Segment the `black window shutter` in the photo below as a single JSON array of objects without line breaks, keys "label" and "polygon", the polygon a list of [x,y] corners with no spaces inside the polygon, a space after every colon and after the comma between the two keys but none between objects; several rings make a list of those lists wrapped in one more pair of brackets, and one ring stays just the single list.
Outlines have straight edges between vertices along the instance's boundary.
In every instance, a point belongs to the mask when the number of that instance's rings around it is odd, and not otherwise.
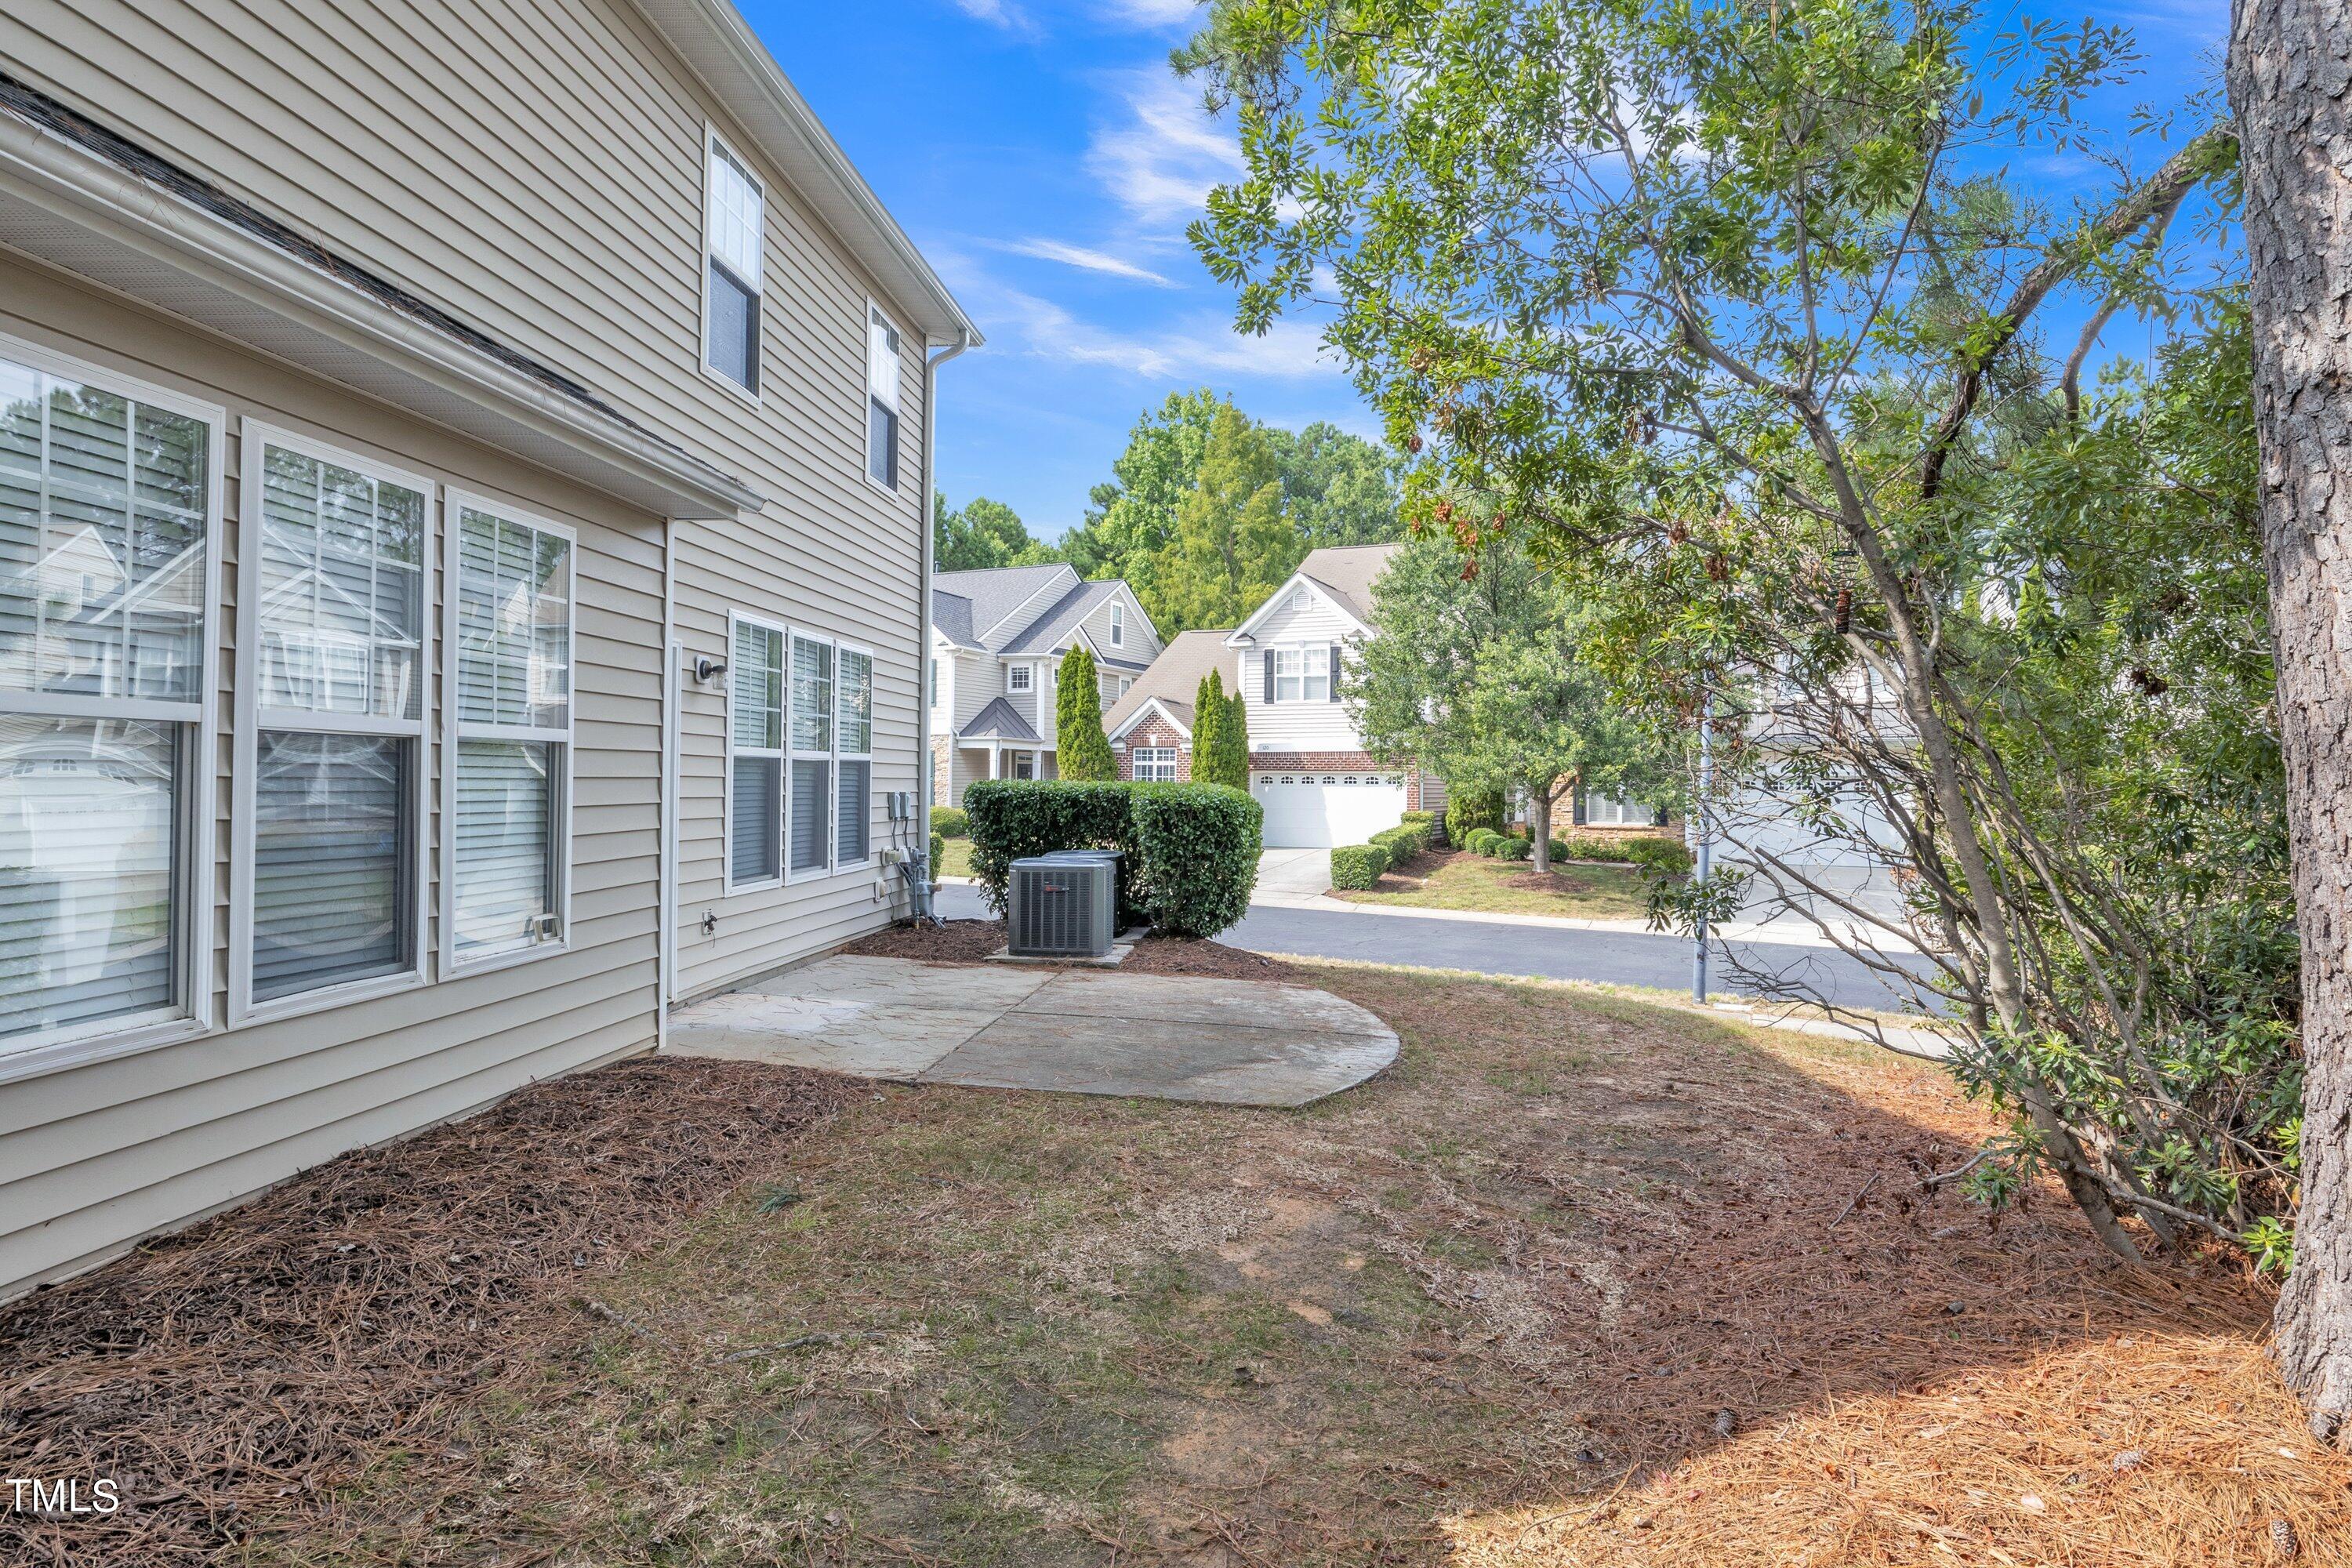
[{"label": "black window shutter", "polygon": [[1338,644],[1328,645],[1328,701],[1335,702],[1340,701],[1340,671],[1341,649]]},{"label": "black window shutter", "polygon": [[1276,691],[1275,652],[1270,648],[1264,651],[1262,655],[1263,680],[1263,700],[1268,704],[1274,703]]}]

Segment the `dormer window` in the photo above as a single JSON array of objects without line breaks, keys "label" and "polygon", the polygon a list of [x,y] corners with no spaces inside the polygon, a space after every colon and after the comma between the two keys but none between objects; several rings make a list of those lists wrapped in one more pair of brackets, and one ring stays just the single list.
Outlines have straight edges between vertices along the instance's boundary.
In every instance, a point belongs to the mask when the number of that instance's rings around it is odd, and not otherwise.
[{"label": "dormer window", "polygon": [[1032,689],[1032,667],[1026,664],[1015,664],[1009,667],[1008,675],[1008,690],[1014,692],[1025,692]]},{"label": "dormer window", "polygon": [[745,166],[714,135],[709,142],[706,197],[706,364],[710,371],[756,397],[759,390],[761,271],[765,198],[761,185]]},{"label": "dormer window", "polygon": [[1124,647],[1124,612],[1122,604],[1115,602],[1109,607],[1109,640],[1112,647]]}]

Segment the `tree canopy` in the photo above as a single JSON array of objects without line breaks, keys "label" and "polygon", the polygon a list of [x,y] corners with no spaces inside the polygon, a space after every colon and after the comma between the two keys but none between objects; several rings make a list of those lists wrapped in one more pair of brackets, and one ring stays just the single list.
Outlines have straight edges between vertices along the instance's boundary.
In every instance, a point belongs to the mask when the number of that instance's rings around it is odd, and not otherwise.
[{"label": "tree canopy", "polygon": [[1018,515],[1007,505],[984,498],[976,498],[961,509],[950,509],[944,493],[934,493],[934,569],[943,573],[1046,563],[1061,557],[1053,546],[1033,538]]}]

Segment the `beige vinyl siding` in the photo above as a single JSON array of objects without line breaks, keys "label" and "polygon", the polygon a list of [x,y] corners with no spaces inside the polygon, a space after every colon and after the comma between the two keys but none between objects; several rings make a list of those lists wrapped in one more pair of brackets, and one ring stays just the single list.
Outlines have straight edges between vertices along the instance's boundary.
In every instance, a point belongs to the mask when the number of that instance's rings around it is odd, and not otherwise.
[{"label": "beige vinyl siding", "polygon": [[[1114,595],[1094,608],[1080,624],[1098,656],[1148,667],[1162,646],[1152,634],[1149,621],[1137,605]],[[1115,602],[1124,605],[1125,644],[1114,647],[1110,639],[1110,606]]]},{"label": "beige vinyl siding", "polygon": [[[100,296],[43,268],[0,259],[0,331],[229,408],[225,514],[215,535],[222,557],[220,731],[215,758],[215,858],[200,927],[214,945],[209,1017],[225,1016],[229,771],[234,752],[238,482],[247,465],[240,421],[256,419],[552,517],[579,530],[572,921],[569,951],[345,1006],[247,1026],[0,1086],[0,1293],[66,1271],[144,1235],[215,1208],[335,1155],[478,1108],[530,1081],[655,1044],[660,689],[652,652],[659,643],[663,562],[660,522],[265,360]],[[429,728],[427,919],[438,912],[439,724]],[[437,927],[428,925],[428,973],[438,973]],[[440,695],[436,579],[433,691]]]},{"label": "beige vinyl siding", "polygon": [[[885,295],[624,0],[478,0],[458,7],[341,0],[17,0],[8,27],[12,69],[568,375],[770,499],[763,511],[722,523],[677,524],[676,636],[687,657],[727,658],[726,613],[736,607],[874,651],[874,792],[918,788],[924,619],[919,607],[924,345],[908,336],[902,358],[900,484],[886,492],[865,476],[867,300],[903,323],[912,313]],[[688,690],[681,706],[677,995],[693,995],[808,956],[887,921],[904,900],[875,899],[875,872],[722,897],[724,692]],[[713,128],[766,185],[760,402],[755,405],[701,370],[705,127]],[[656,636],[641,646],[583,618],[583,659],[634,647],[648,682],[646,724],[657,726]],[[641,752],[644,767],[658,765],[657,727]],[[887,847],[887,822],[876,810],[871,843]],[[611,782],[583,775],[583,804]],[[704,910],[718,914],[718,936],[701,935]]]}]

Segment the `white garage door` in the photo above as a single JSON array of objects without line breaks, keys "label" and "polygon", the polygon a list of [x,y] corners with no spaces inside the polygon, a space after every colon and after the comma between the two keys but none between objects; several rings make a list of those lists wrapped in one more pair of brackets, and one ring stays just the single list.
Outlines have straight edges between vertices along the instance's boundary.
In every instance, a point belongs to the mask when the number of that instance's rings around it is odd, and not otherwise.
[{"label": "white garage door", "polygon": [[1398,825],[1405,809],[1406,793],[1402,773],[1299,773],[1254,774],[1253,792],[1265,810],[1264,842],[1268,847],[1324,847],[1365,842],[1372,833]]}]

